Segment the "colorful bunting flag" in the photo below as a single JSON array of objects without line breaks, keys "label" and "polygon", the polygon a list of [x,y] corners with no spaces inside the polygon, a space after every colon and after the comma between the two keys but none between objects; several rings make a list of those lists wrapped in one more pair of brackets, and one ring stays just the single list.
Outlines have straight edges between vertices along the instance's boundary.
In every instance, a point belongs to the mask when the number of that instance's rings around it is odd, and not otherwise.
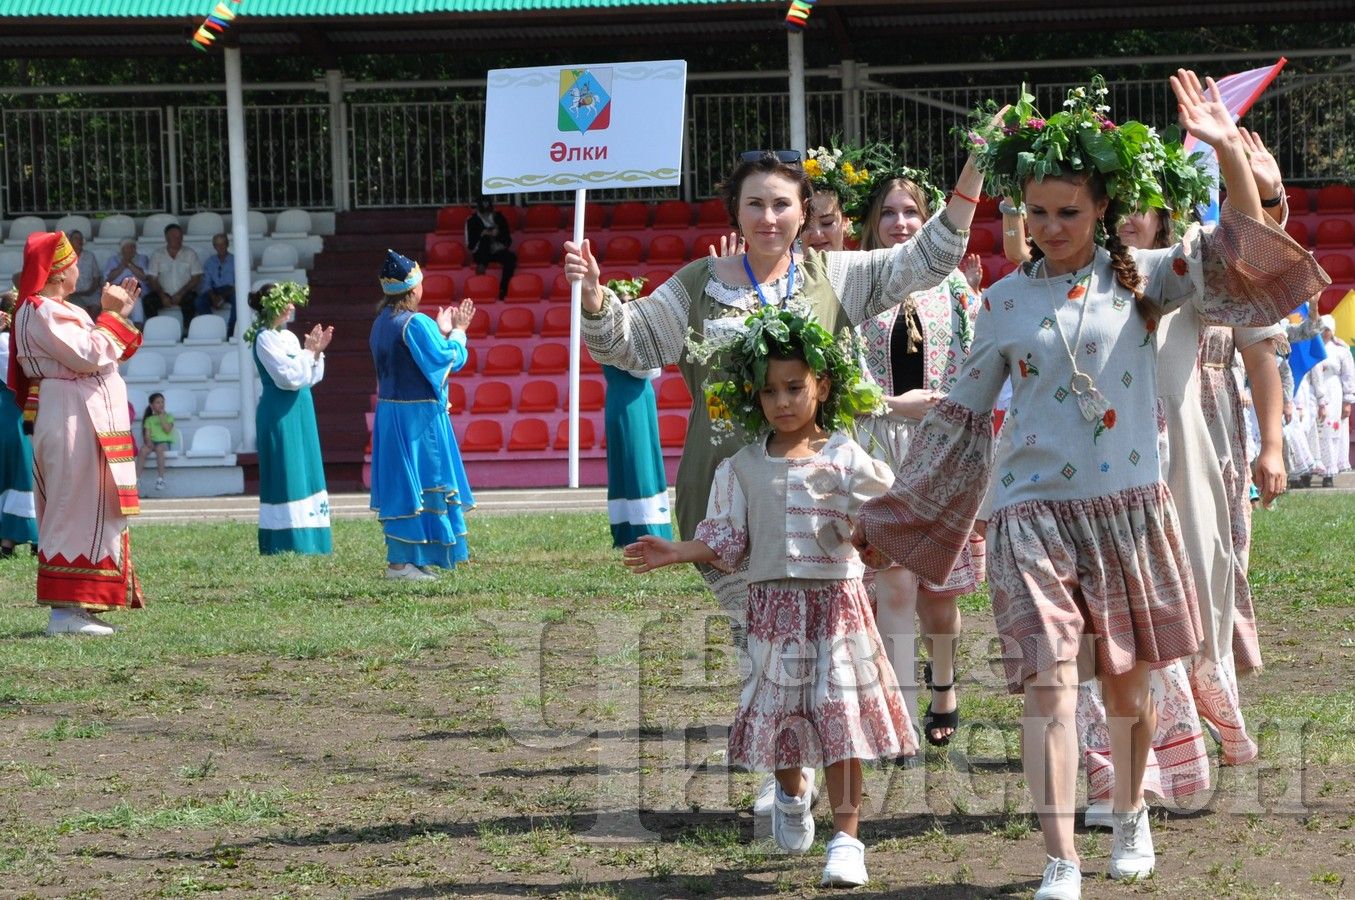
[{"label": "colorful bunting flag", "polygon": [[812,10],[815,0],[793,0],[786,16],[785,21],[787,28],[792,31],[803,31]]},{"label": "colorful bunting flag", "polygon": [[229,5],[224,0],[218,2],[195,32],[190,40],[190,44],[195,48],[203,52],[208,50],[220,34],[224,34],[229,25],[236,19],[237,13],[232,9],[232,5],[239,5],[243,0],[232,0]]}]

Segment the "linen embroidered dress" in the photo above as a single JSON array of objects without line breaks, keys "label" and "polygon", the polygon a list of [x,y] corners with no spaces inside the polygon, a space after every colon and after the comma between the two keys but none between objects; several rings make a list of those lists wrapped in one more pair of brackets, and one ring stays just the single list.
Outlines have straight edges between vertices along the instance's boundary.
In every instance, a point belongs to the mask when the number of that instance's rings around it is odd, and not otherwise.
[{"label": "linen embroidered dress", "polygon": [[[690,262],[648,296],[623,304],[610,294],[599,313],[583,315],[581,334],[596,361],[634,371],[677,363],[693,399],[682,457],[676,480],[676,514],[680,536],[689,538],[704,514],[716,465],[740,449],[740,442],[728,436],[716,445],[702,387],[709,368],[688,358],[684,344],[689,328],[700,336],[730,328],[741,329],[744,321],[760,303],[753,286],[725,284],[715,275],[713,258]],[[770,303],[782,304],[787,294],[833,333],[858,324],[895,305],[907,294],[937,285],[956,268],[964,252],[969,231],[957,232],[941,212],[931,218],[911,240],[897,247],[869,252],[818,252],[810,248],[796,266],[795,282],[788,293],[786,276],[760,287]],[[738,572],[724,573],[704,565],[698,567],[723,607],[740,624],[747,595],[747,583]]]},{"label": "linen embroidered dress", "polygon": [[377,370],[378,396],[372,439],[371,508],[376,511],[385,533],[388,563],[451,568],[469,557],[464,513],[475,505],[448,414],[446,379],[450,373],[460,369],[468,358],[465,333],[457,329],[444,338],[433,319],[420,313],[387,309],[378,314],[369,341]]},{"label": "linen embroidered dress", "polygon": [[662,450],[658,431],[656,402],[651,382],[661,369],[635,374],[610,366],[602,366],[606,387],[604,420],[607,445],[608,499],[609,520],[614,547],[624,547],[641,535],[650,534],[672,539],[671,513]]},{"label": "linen embroidered dress", "polygon": [[[1078,655],[1084,631],[1095,635],[1097,672],[1121,674],[1141,660],[1156,663],[1193,655],[1203,638],[1190,570],[1158,447],[1155,319],[1144,316],[1132,293],[1115,281],[1108,252],[1098,247],[1088,274],[1039,279],[1020,269],[990,288],[978,321],[974,346],[955,388],[923,421],[890,493],[862,508],[864,531],[873,545],[925,578],[943,578],[964,546],[991,474],[997,480],[989,540],[989,578],[1010,690],[1019,693],[1028,677]],[[1207,235],[1194,230],[1175,248],[1135,252],[1144,298],[1162,311],[1191,303],[1206,321],[1233,326],[1273,323],[1328,282],[1310,255],[1279,230],[1224,206],[1218,228]],[[1096,421],[1085,420],[1071,388],[1073,369],[1068,347],[1110,405]],[[1011,431],[1009,450],[993,462],[992,405],[1009,373],[1014,393],[1003,432]],[[1085,291],[1073,288],[1085,276]]]},{"label": "linen embroidered dress", "polygon": [[35,504],[41,541],[39,549],[37,603],[100,611],[145,605],[131,561],[128,517],[140,511],[126,388],[116,366],[130,357],[141,344],[141,333],[124,317],[104,310],[93,323],[84,309],[68,302],[34,295],[20,305],[15,315],[14,336],[18,363],[28,378],[41,384],[33,437]]},{"label": "linen embroidered dress", "polygon": [[259,548],[261,553],[297,552],[311,554],[329,554],[332,550],[329,502],[311,388],[324,377],[325,361],[303,348],[296,335],[285,329],[261,329],[255,339],[253,353],[263,390],[255,416],[260,480]]},{"label": "linen embroidered dress", "polygon": [[1318,456],[1326,476],[1333,476],[1350,468],[1350,452],[1348,426],[1344,429],[1341,414],[1343,403],[1355,403],[1355,361],[1345,343],[1334,338],[1325,342],[1326,358],[1318,363],[1306,376],[1312,380],[1314,393],[1325,414],[1317,417],[1317,438]]},{"label": "linen embroidered dress", "polygon": [[847,759],[893,758],[917,753],[917,743],[860,578],[865,570],[851,542],[852,521],[862,502],[883,492],[892,480],[889,470],[843,433],[834,432],[817,455],[796,460],[769,456],[765,440],[745,447],[719,465],[710,494],[708,516],[695,527],[693,537],[715,550],[724,569],[744,568],[748,582],[748,651],[753,671],[744,684],[729,739],[729,764],[760,772],[802,766],[826,766]]},{"label": "linen embroidered dress", "polygon": [[0,539],[11,541],[16,545],[26,543],[36,546],[38,537],[33,485],[33,458],[31,444],[22,427],[23,416],[14,394],[6,382],[9,356],[9,336],[0,334]]}]

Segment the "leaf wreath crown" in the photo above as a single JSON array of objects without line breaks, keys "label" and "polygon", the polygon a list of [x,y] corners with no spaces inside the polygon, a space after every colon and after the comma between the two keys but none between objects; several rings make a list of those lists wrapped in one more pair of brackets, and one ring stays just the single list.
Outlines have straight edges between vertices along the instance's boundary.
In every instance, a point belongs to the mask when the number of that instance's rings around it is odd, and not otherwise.
[{"label": "leaf wreath crown", "polygon": [[896,178],[906,179],[918,185],[935,212],[944,202],[944,193],[936,187],[927,171],[898,164],[893,148],[882,142],[873,142],[860,146],[845,144],[839,147],[836,137],[830,147],[811,148],[807,151],[804,169],[816,191],[830,191],[836,194],[843,213],[851,222],[854,237],[869,210],[874,195],[881,185]]},{"label": "leaf wreath crown", "polygon": [[290,304],[298,308],[308,305],[310,286],[288,281],[276,283],[261,297],[260,304],[263,310],[256,312],[254,320],[246,331],[244,338],[246,342],[252,344],[263,329],[272,329],[274,322]]},{"label": "leaf wreath crown", "polygon": [[1095,74],[1089,86],[1070,89],[1061,111],[1045,118],[1034,105],[1035,100],[1023,84],[1019,101],[1008,109],[997,124],[992,121],[999,108],[992,100],[972,112],[968,127],[956,130],[984,174],[988,193],[1020,200],[1027,180],[1095,170],[1104,178],[1109,199],[1120,203],[1125,211],[1168,210],[1175,219],[1182,219],[1197,206],[1208,202],[1212,179],[1198,163],[1203,153],[1185,154],[1180,130],[1175,124],[1159,135],[1156,129],[1134,120],[1119,124],[1110,119],[1105,78]]}]

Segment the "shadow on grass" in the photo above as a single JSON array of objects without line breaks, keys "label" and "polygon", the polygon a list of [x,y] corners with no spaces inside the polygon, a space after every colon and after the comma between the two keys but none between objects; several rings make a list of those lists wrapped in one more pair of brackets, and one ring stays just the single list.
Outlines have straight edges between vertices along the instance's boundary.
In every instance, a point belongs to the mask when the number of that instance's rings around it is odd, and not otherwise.
[{"label": "shadow on grass", "polygon": [[[538,897],[559,890],[584,887],[605,890],[600,896],[613,896],[618,898],[732,896],[785,896],[788,890],[778,883],[748,878],[745,873],[724,870],[708,876],[673,876],[665,878],[635,878],[593,882],[586,885],[576,883],[546,884],[527,884],[509,881],[482,881],[472,884],[445,882],[417,888],[402,888],[361,895],[366,900],[416,900],[422,898],[453,896],[523,896]],[[967,884],[908,886],[902,890],[875,891],[855,889],[843,894],[855,900],[896,900],[901,896],[916,900],[976,900],[1026,895],[1039,886],[1039,879],[991,887],[984,887]]]}]

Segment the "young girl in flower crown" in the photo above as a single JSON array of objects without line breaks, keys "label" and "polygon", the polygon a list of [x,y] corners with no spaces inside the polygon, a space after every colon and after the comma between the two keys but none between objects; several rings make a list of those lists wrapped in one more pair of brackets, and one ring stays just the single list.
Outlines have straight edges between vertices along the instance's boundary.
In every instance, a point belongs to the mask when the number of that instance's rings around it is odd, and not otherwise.
[{"label": "young girl in flower crown", "polygon": [[756,771],[774,771],[778,783],[772,813],[774,839],[786,852],[805,853],[814,842],[813,785],[801,768],[824,766],[836,834],[828,843],[823,885],[865,885],[864,847],[856,837],[862,786],[861,760],[915,755],[918,746],[871,612],[862,581],[864,563],[851,544],[851,525],[862,502],[885,492],[893,476],[847,434],[853,416],[877,409],[881,395],[875,386],[862,382],[852,349],[839,343],[813,319],[785,309],[766,307],[747,319],[748,332],[688,348],[691,354],[714,362],[705,388],[708,408],[721,431],[740,430],[754,440],[717,468],[707,511],[692,540],[673,542],[649,534],[624,548],[625,563],[637,573],[679,563],[705,562],[726,571],[745,570],[748,582],[747,633],[753,672],[745,683],[729,740],[729,762]]},{"label": "young girl in flower crown", "polygon": [[[1184,69],[1171,79],[1185,130],[1214,148],[1229,192],[1215,231],[1190,230],[1178,246],[1131,252],[1117,237],[1118,220],[1126,211],[1179,205],[1164,197],[1159,172],[1172,159],[1179,180],[1204,177],[1150,128],[1134,121],[1117,125],[1106,116],[1104,81],[1071,92],[1063,112],[1040,118],[1027,94],[995,124],[984,114],[968,137],[994,193],[1025,200],[1035,259],[987,290],[970,355],[952,392],[921,422],[889,494],[863,505],[857,547],[874,547],[926,578],[943,578],[964,546],[990,480],[997,482],[989,529],[989,582],[1010,691],[1024,694],[1023,761],[1049,858],[1035,900],[1074,900],[1081,896],[1081,870],[1073,832],[1078,752],[1074,716],[1079,669],[1095,667],[1108,715],[1115,774],[1110,876],[1146,877],[1156,866],[1142,784],[1155,719],[1148,685],[1150,668],[1196,653],[1203,637],[1191,574],[1160,453],[1154,332],[1163,313],[1189,304],[1207,323],[1257,327],[1275,322],[1329,281],[1306,251],[1267,220],[1236,125],[1212,81],[1207,89]],[[1009,375],[1014,389],[998,460],[993,460],[992,404]]]}]

